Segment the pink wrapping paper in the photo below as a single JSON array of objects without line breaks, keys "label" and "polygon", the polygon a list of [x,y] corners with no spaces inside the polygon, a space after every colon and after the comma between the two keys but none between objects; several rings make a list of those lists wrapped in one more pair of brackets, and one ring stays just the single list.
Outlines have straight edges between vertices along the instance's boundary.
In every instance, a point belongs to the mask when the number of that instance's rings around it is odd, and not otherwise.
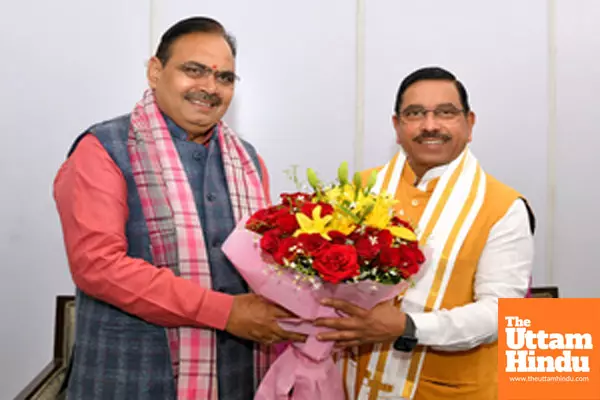
[{"label": "pink wrapping paper", "polygon": [[333,342],[319,342],[315,336],[326,329],[313,326],[312,321],[321,317],[340,317],[334,309],[320,305],[320,300],[327,297],[343,299],[365,309],[370,309],[379,303],[391,299],[405,291],[408,286],[407,281],[394,285],[382,285],[368,280],[354,284],[326,284],[316,289],[308,284],[298,283],[293,273],[285,271],[274,271],[268,260],[263,257],[258,241],[260,236],[245,229],[246,219],[243,219],[222,246],[224,252],[254,292],[296,314],[300,318],[279,321],[283,329],[310,335],[305,343],[294,343],[289,346],[279,348],[282,353],[272,365],[258,389],[255,399],[262,400],[290,399],[297,400],[344,400],[342,376],[332,360]]}]

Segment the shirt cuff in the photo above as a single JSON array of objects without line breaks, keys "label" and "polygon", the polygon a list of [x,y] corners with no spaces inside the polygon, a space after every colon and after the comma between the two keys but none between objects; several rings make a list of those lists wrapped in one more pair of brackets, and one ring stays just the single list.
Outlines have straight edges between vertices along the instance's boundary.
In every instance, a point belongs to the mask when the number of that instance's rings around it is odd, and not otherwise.
[{"label": "shirt cuff", "polygon": [[440,326],[439,317],[435,313],[430,312],[426,313],[408,313],[413,320],[416,329],[416,333],[415,335],[420,345],[434,345],[436,337],[439,339],[439,334]]},{"label": "shirt cuff", "polygon": [[233,304],[234,296],[228,294],[215,291],[207,291],[207,295],[203,306],[199,311],[197,318],[198,322],[202,325],[212,327],[219,330],[225,330]]}]

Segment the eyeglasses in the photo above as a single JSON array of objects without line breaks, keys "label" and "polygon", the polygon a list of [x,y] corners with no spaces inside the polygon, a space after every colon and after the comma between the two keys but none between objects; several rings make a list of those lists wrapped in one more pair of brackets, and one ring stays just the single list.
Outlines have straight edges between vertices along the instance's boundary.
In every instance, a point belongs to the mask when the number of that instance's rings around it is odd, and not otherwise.
[{"label": "eyeglasses", "polygon": [[419,122],[424,120],[429,112],[433,113],[434,117],[439,120],[443,120],[448,121],[455,119],[459,115],[465,111],[463,109],[459,109],[452,105],[446,105],[444,106],[439,106],[434,109],[427,109],[423,107],[418,107],[410,106],[405,109],[399,113],[400,117],[407,122]]},{"label": "eyeglasses", "polygon": [[234,85],[236,81],[241,80],[234,72],[230,71],[222,71],[216,70],[210,67],[200,63],[194,62],[189,62],[181,65],[177,67],[189,77],[195,79],[200,79],[205,78],[212,74],[214,76],[216,83],[225,86],[230,86]]}]

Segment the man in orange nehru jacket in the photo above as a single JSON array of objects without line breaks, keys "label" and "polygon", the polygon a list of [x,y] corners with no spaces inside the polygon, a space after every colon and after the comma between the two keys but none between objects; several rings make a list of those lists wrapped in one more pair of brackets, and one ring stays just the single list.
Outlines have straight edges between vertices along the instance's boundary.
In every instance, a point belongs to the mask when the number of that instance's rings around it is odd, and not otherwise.
[{"label": "man in orange nehru jacket", "polygon": [[368,311],[334,299],[328,304],[349,315],[345,318],[320,320],[316,323],[336,330],[322,335],[322,340],[334,340],[347,349],[339,364],[345,379],[346,394],[349,399],[395,399],[435,400],[439,399],[492,400],[497,398],[498,298],[525,298],[532,269],[534,217],[525,199],[516,191],[486,173],[468,147],[476,115],[471,111],[466,90],[453,74],[439,67],[418,69],[403,80],[398,91],[393,117],[397,141],[402,149],[386,164],[378,169],[376,190],[393,193],[398,201],[397,214],[418,227],[420,243],[428,249],[428,259],[414,286],[408,289],[401,301],[385,302]]}]

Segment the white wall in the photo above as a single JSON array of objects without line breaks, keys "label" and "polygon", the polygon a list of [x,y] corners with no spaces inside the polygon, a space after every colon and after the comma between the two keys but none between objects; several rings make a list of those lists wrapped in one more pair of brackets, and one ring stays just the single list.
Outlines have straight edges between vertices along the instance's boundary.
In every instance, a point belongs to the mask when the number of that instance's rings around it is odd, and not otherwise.
[{"label": "white wall", "polygon": [[547,105],[546,2],[542,0],[507,0],[500,2],[485,2],[473,0],[459,0],[451,2],[381,0],[366,3],[366,31],[365,162],[367,167],[377,166],[388,160],[396,150],[394,133],[391,121],[396,92],[402,78],[414,70],[423,66],[438,65],[453,71],[466,87],[469,93],[471,106],[477,116],[472,148],[486,170],[523,193],[535,208],[539,223],[539,232],[536,238],[537,253],[535,267],[536,281],[548,282],[545,266],[545,222],[547,217],[546,196],[547,179],[546,175]]},{"label": "white wall", "polygon": [[0,9],[0,50],[4,56],[0,68],[0,127],[3,155],[0,159],[3,205],[0,209],[0,247],[4,276],[0,284],[0,355],[0,398],[12,398],[51,358],[54,296],[74,291],[64,258],[62,238],[51,194],[52,179],[74,137],[92,123],[129,111],[145,89],[144,66],[162,31],[179,18],[195,14],[211,15],[222,21],[239,39],[238,71],[242,78],[227,120],[262,153],[270,169],[273,195],[293,187],[282,172],[292,164],[314,167],[330,177],[343,159],[360,168],[382,164],[395,150],[390,120],[397,85],[407,73],[423,65],[437,64],[453,70],[467,86],[477,118],[473,148],[487,170],[524,193],[536,210],[539,223],[535,284],[558,284],[564,297],[598,297],[600,275],[594,267],[600,249],[594,247],[594,227],[600,225],[600,213],[595,206],[599,191],[582,191],[575,178],[594,183],[593,171],[600,166],[600,159],[594,153],[598,144],[594,93],[600,91],[598,59],[600,6],[595,0],[520,1],[486,2],[463,0],[453,2],[390,0],[342,0],[293,2],[225,0],[216,1],[180,0],[79,2],[74,0],[53,3],[22,0]]},{"label": "white wall", "polygon": [[559,284],[563,294],[569,297],[600,297],[600,274],[597,263],[600,258],[600,246],[596,243],[598,228],[600,224],[600,193],[596,172],[600,170],[599,102],[600,81],[600,2],[593,0],[581,0],[575,1],[559,0],[556,9],[555,39],[556,47],[556,78],[555,83],[556,131],[551,133],[555,144],[552,154],[551,172],[554,177],[553,187],[555,199],[553,226],[554,235],[551,244],[554,281]]},{"label": "white wall", "polygon": [[[283,172],[293,165],[298,165],[299,174],[304,179],[306,167],[311,167],[323,173],[323,178],[333,179],[340,161],[347,160],[353,169],[354,146],[353,139],[354,133],[355,31],[355,3],[345,0],[286,2],[271,0],[254,0],[246,3],[239,0],[215,1],[180,0],[176,2],[163,0],[155,2],[156,6],[153,10],[156,43],[163,31],[178,20],[196,14],[206,14],[218,19],[235,34],[239,47],[237,71],[241,77],[232,106],[225,119],[243,137],[252,142],[268,165],[273,195],[296,188]],[[322,155],[315,157],[320,150]]]},{"label": "white wall", "polygon": [[106,0],[98,2],[63,1],[61,6],[56,2],[21,0],[11,2],[0,10],[0,110],[0,131],[1,139],[0,176],[2,199],[0,210],[0,251],[3,275],[0,288],[0,399],[10,399],[51,360],[55,298],[56,294],[71,294],[73,290],[65,259],[61,232],[51,193],[52,180],[73,139],[92,123],[127,111],[144,88],[144,64],[149,48],[149,8],[145,0]]}]

